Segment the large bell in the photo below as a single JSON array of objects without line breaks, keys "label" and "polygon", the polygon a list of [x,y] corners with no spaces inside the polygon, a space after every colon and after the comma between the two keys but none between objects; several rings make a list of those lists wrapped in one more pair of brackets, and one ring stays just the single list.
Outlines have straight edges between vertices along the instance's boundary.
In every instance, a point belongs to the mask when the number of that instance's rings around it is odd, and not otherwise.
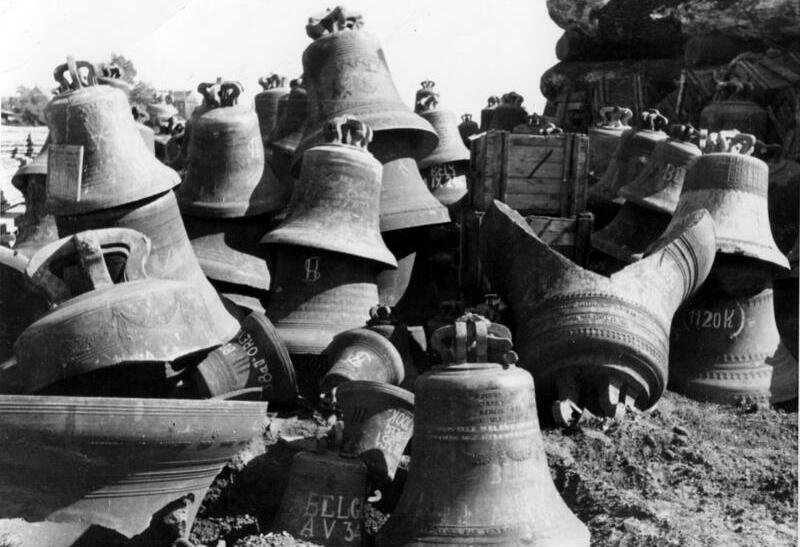
[{"label": "large bell", "polygon": [[750,99],[755,87],[751,82],[744,82],[735,79],[730,81],[718,81],[716,92],[713,99],[700,113],[700,127],[712,132],[716,132],[724,130],[737,130],[743,133],[751,134],[762,140],[766,139],[769,123],[769,115],[766,109]]},{"label": "large bell", "polygon": [[[111,65],[102,68],[102,75],[96,77],[99,84],[112,86],[124,92],[130,102],[130,96],[135,85],[123,79],[124,71],[116,65]],[[155,154],[155,133],[151,128],[144,124],[140,116],[147,120],[148,116],[145,112],[140,111],[138,107],[134,106],[132,110],[137,129],[149,151]]]},{"label": "large bell", "polygon": [[510,306],[515,318],[519,351],[523,365],[533,374],[545,409],[552,403],[553,416],[561,425],[572,423],[585,406],[594,413],[609,416],[621,416],[627,407],[650,408],[665,391],[667,377],[669,330],[673,314],[679,305],[700,286],[710,272],[714,257],[714,223],[706,211],[698,211],[674,224],[656,249],[643,258],[608,277],[590,272],[576,265],[543,243],[520,215],[496,200],[482,220],[480,245],[482,264],[492,286]]},{"label": "large bell", "polygon": [[756,141],[752,134],[710,134],[702,156],[697,158],[688,173],[674,214],[674,218],[680,218],[697,209],[708,209],[716,226],[717,251],[721,253],[748,257],[770,263],[780,269],[789,269],[787,260],[777,247],[771,233],[767,202],[768,184],[768,167],[764,162],[749,155],[752,151]]},{"label": "large bell", "polygon": [[26,276],[55,308],[27,328],[18,339],[14,348],[26,393],[35,392],[57,382],[104,368],[133,363],[150,362],[155,366],[213,347],[213,325],[209,310],[198,290],[189,283],[148,278],[144,268],[151,248],[147,236],[129,229],[111,228],[77,233],[42,247],[31,259],[26,268]]},{"label": "large bell", "polygon": [[[445,363],[420,376],[416,386],[413,442],[411,452],[411,466],[399,504],[379,532],[375,542],[378,546],[421,545],[480,545],[588,546],[590,538],[587,529],[568,508],[555,488],[547,466],[537,416],[533,381],[529,374],[513,365],[516,359],[507,329],[474,315],[468,315],[434,333],[432,342]],[[503,351],[491,355],[491,344],[502,344]]]},{"label": "large bell", "polygon": [[214,325],[214,343],[224,343],[231,339],[239,329],[239,325],[223,306],[218,295],[204,274],[194,253],[180,214],[174,192],[167,192],[161,195],[131,204],[81,215],[57,216],[56,221],[60,235],[64,236],[82,231],[109,227],[128,228],[141,232],[150,239],[152,247],[147,266],[148,274],[156,278],[188,282],[200,289]]},{"label": "large bell", "polygon": [[335,454],[323,453],[301,452],[293,457],[287,485],[271,528],[277,532],[287,531],[296,538],[329,547],[359,547],[362,543],[362,534],[367,487],[366,467],[360,459],[344,458]]},{"label": "large bell", "polygon": [[450,221],[450,216],[448,210],[431,193],[421,176],[416,163],[411,157],[403,157],[388,162],[383,165],[383,171],[380,202],[380,231],[384,232],[429,225],[446,223]]},{"label": "large bell", "polygon": [[330,394],[342,383],[359,380],[378,382],[397,386],[404,380],[404,370],[403,359],[396,347],[387,338],[376,332],[365,328],[356,328],[337,334],[325,350],[330,368],[321,381],[320,390],[322,394]]},{"label": "large bell", "polygon": [[286,78],[275,74],[271,74],[267,77],[259,78],[258,83],[262,87],[262,91],[255,95],[254,102],[263,144],[266,145],[278,121],[279,107],[280,99],[288,94],[289,90],[286,86]]},{"label": "large bell", "polygon": [[500,102],[495,108],[491,117],[491,122],[488,128],[490,130],[501,130],[510,131],[518,125],[526,123],[528,113],[522,105],[524,98],[515,92],[510,92],[501,96]]},{"label": "large bell", "polygon": [[479,131],[484,132],[489,130],[492,123],[492,118],[495,110],[500,102],[500,98],[496,96],[489,96],[487,100],[487,104],[481,111]]},{"label": "large bell", "polygon": [[324,142],[323,127],[326,121],[338,116],[353,116],[367,124],[375,134],[369,150],[383,163],[388,161],[387,156],[401,143],[407,147],[412,159],[422,159],[434,149],[438,139],[432,127],[408,108],[402,101],[396,89],[381,46],[376,37],[361,29],[363,22],[361,18],[354,19],[341,16],[346,13],[340,6],[329,13],[312,29],[307,29],[310,37],[314,40],[303,53],[304,80],[308,91],[308,114],[304,136],[295,154],[295,161],[299,161],[304,151],[319,143]]},{"label": "large bell", "polygon": [[47,213],[45,206],[46,198],[46,186],[48,155],[48,142],[46,141],[38,155],[29,163],[19,168],[12,178],[12,183],[25,197],[25,213],[18,227],[18,231],[14,245],[14,250],[30,257],[42,246],[58,239],[58,235],[54,216]]},{"label": "large bell", "polygon": [[636,179],[644,168],[657,143],[667,139],[668,135],[663,131],[667,126],[668,120],[655,109],[650,109],[641,114],[641,128],[622,131],[617,148],[611,161],[602,176],[599,182],[589,189],[588,196],[591,202],[598,205],[606,204],[617,199],[617,193],[621,187]]},{"label": "large bell", "polygon": [[461,116],[461,122],[458,126],[459,134],[465,147],[469,150],[471,147],[471,142],[470,137],[479,133],[480,129],[477,123],[472,118],[472,114],[466,113]]},{"label": "large bell", "polygon": [[289,207],[289,216],[283,223],[262,238],[264,244],[295,245],[352,255],[396,267],[397,262],[382,240],[379,229],[379,212],[381,165],[366,149],[371,136],[369,128],[354,118],[335,118],[326,125],[326,144],[316,146],[305,153],[299,180]]},{"label": "large bell", "polygon": [[220,86],[218,103],[192,119],[192,127],[187,170],[184,181],[176,191],[182,213],[194,216],[212,218],[228,218],[258,215],[282,208],[288,198],[288,189],[282,185],[265,162],[263,144],[260,139],[257,116],[251,106],[236,104],[243,87],[235,82],[223,82]]},{"label": "large bell", "polygon": [[413,432],[414,395],[406,390],[386,383],[370,381],[350,381],[342,384],[337,390],[336,397],[338,406],[341,410],[344,424],[342,453],[359,456],[365,463],[373,481],[377,484],[385,484],[393,480],[401,457]]},{"label": "large bell", "polygon": [[606,170],[616,150],[623,132],[631,128],[628,123],[633,116],[633,112],[628,108],[615,106],[613,107],[604,107],[600,109],[600,121],[588,129],[589,143],[589,173],[596,177],[600,177]]},{"label": "large bell", "polygon": [[438,145],[429,155],[417,162],[421,174],[431,192],[443,205],[448,206],[453,204],[460,200],[467,192],[466,174],[469,166],[470,152],[463,144],[459,135],[456,117],[453,111],[438,109],[438,94],[421,101],[417,101],[415,111],[432,125],[439,137]]},{"label": "large bell", "polygon": [[772,284],[768,282],[762,289],[745,294],[731,295],[715,284],[707,283],[698,294],[681,308],[674,318],[671,340],[670,375],[670,389],[697,400],[725,403],[778,403],[797,398],[798,380],[797,361],[781,342],[775,319]]},{"label": "large bell", "polygon": [[[50,137],[47,194],[47,210],[57,215],[80,214],[134,202],[169,190],[180,182],[177,173],[159,162],[146,147],[130,114],[128,102],[123,92],[113,87],[96,85],[92,65],[82,61],[76,64],[71,58],[68,64],[57,67],[54,75],[60,86],[61,94],[54,97],[44,111],[50,131]],[[87,69],[88,75],[79,74],[78,69]],[[69,73],[71,82],[65,77]]]},{"label": "large bell", "polygon": [[625,201],[612,221],[600,230],[591,234],[590,239],[593,248],[625,264],[631,263],[641,259],[650,245],[659,238],[670,223],[671,215],[641,206],[635,202]]}]

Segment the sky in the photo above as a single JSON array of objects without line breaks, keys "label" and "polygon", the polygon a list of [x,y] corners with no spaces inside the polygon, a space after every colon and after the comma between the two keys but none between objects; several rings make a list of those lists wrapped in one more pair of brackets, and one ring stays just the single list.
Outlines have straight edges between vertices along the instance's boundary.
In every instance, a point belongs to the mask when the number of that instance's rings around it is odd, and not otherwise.
[{"label": "sky", "polygon": [[[0,96],[13,95],[18,85],[33,86],[48,90],[56,86],[51,72],[70,55],[93,62],[107,59],[113,51],[133,60],[140,78],[160,89],[196,89],[198,83],[222,78],[240,81],[249,97],[261,90],[256,79],[273,71],[293,79],[302,72],[301,54],[311,41],[304,32],[308,17],[338,4],[318,0],[71,0],[0,0]],[[489,95],[515,91],[524,96],[527,111],[541,113],[545,101],[539,90],[540,74],[556,63],[555,44],[562,31],[548,18],[545,0],[405,0],[397,1],[355,0],[341,4],[364,15],[364,29],[379,38],[401,98],[410,105],[421,80],[432,79],[440,95],[440,108],[472,113],[476,120]]]}]

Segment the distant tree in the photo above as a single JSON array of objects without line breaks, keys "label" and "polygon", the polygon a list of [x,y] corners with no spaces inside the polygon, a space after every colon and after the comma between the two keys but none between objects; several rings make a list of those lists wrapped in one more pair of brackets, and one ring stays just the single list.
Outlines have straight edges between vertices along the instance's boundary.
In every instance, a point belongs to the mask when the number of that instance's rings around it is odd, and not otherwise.
[{"label": "distant tree", "polygon": [[138,82],[131,91],[129,100],[132,105],[139,105],[144,108],[153,101],[153,97],[157,92],[155,88],[150,84],[146,82]]},{"label": "distant tree", "polygon": [[14,100],[9,102],[9,108],[19,116],[27,125],[40,125],[45,123],[44,118],[44,111],[49,99],[38,87],[29,88],[24,86],[18,86],[17,91],[17,96],[13,98]]},{"label": "distant tree", "polygon": [[121,79],[132,84],[136,82],[137,71],[133,62],[121,54],[111,53],[109,61],[102,61],[96,64],[96,71],[101,75],[105,69],[114,66],[118,67],[120,71],[120,75]]}]

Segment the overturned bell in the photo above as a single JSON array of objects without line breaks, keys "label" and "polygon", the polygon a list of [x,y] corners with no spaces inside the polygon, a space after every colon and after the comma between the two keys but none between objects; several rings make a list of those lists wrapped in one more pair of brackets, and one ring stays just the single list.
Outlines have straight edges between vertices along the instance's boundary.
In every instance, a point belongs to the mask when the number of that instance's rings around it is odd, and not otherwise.
[{"label": "overturned bell", "polygon": [[25,199],[25,212],[19,226],[14,246],[14,250],[27,256],[31,256],[42,246],[58,239],[58,235],[54,216],[46,212],[46,186],[48,155],[48,142],[46,142],[39,154],[29,163],[19,168],[12,178],[12,183],[23,195]]},{"label": "overturned bell", "polygon": [[712,132],[716,132],[724,130],[737,130],[743,133],[751,134],[762,140],[766,138],[769,122],[769,115],[766,109],[752,100],[754,86],[752,82],[743,82],[737,79],[733,79],[729,81],[718,81],[714,98],[700,113],[700,127]]},{"label": "overturned bell", "polygon": [[422,159],[433,150],[437,142],[437,136],[430,124],[412,112],[402,101],[396,89],[378,38],[362,29],[363,21],[340,17],[344,10],[338,6],[325,16],[316,28],[325,30],[309,34],[314,40],[303,53],[304,82],[308,91],[308,114],[305,132],[294,158],[299,161],[304,151],[324,141],[323,126],[330,119],[339,116],[352,116],[358,118],[371,128],[374,134],[369,150],[384,164],[398,146],[408,148],[411,159]]},{"label": "overturned bell", "polygon": [[426,182],[429,190],[443,205],[448,206],[453,204],[460,200],[467,192],[466,174],[469,166],[470,152],[463,144],[459,135],[455,114],[451,111],[438,108],[438,94],[417,102],[416,111],[419,115],[430,123],[439,137],[438,145],[429,155],[417,162],[422,177]]},{"label": "overturned bell", "polygon": [[272,323],[261,313],[253,312],[242,321],[242,328],[232,340],[208,354],[206,358],[187,372],[185,381],[188,385],[187,391],[202,397],[215,397],[250,388],[256,387],[261,389],[261,398],[272,403],[288,404],[294,402],[298,393],[298,389],[295,371],[288,352]]},{"label": "overturned bell", "polygon": [[270,245],[294,245],[341,253],[374,261],[393,267],[397,267],[397,262],[382,240],[379,228],[380,183],[382,171],[381,164],[366,150],[372,134],[368,126],[353,118],[335,118],[326,124],[325,138],[327,142],[306,151],[298,183],[289,206],[289,215],[285,221],[262,238],[262,243]]},{"label": "overturned bell", "polygon": [[588,129],[589,141],[589,171],[596,177],[600,177],[606,170],[616,150],[623,132],[630,130],[629,122],[633,115],[632,111],[628,108],[616,106],[612,107],[608,106],[600,109],[600,121]]},{"label": "overturned bell", "polygon": [[[60,93],[46,106],[45,115],[50,131],[48,158],[47,209],[55,215],[80,214],[134,202],[170,190],[180,182],[177,173],[157,160],[144,144],[129,110],[128,102],[123,92],[111,86],[97,85],[91,64],[83,61],[76,63],[70,58],[68,63],[56,68],[54,75],[60,86]],[[79,69],[88,70],[88,76],[79,73]]]},{"label": "overturned bell", "polygon": [[555,420],[562,425],[572,424],[585,407],[595,414],[620,417],[628,406],[645,409],[655,404],[665,390],[667,377],[669,332],[673,314],[680,304],[697,289],[709,274],[715,256],[714,223],[706,211],[697,211],[672,226],[672,230],[663,235],[658,246],[643,258],[608,277],[590,272],[576,265],[543,243],[520,215],[496,200],[484,217],[481,229],[481,260],[493,287],[510,306],[515,318],[519,353],[526,368],[530,370],[539,389],[540,405],[552,409]]},{"label": "overturned bell", "polygon": [[667,126],[668,120],[655,109],[649,109],[641,114],[641,123],[639,128],[625,131],[621,134],[616,151],[608,166],[598,182],[589,189],[588,195],[591,202],[600,205],[616,200],[619,189],[623,186],[636,179],[645,167],[657,143],[669,138],[664,130]]},{"label": "overturned bell", "polygon": [[286,78],[275,74],[270,74],[269,76],[259,78],[258,83],[262,87],[262,91],[255,95],[254,102],[263,144],[266,145],[278,121],[279,107],[280,99],[288,94],[289,90],[286,86]]},{"label": "overturned bell", "polygon": [[383,166],[383,170],[380,203],[380,232],[384,232],[450,222],[450,216],[447,208],[438,201],[431,193],[421,176],[416,162],[409,156],[387,162]]},{"label": "overturned bell", "polygon": [[392,481],[401,457],[413,432],[414,395],[406,390],[386,383],[371,381],[349,381],[340,385],[336,393],[337,404],[341,411],[344,424],[342,453],[359,456],[364,462],[374,482],[380,484]]},{"label": "overturned bell", "polygon": [[362,544],[362,534],[367,487],[366,467],[360,459],[343,457],[330,453],[300,452],[293,457],[287,485],[271,528],[277,532],[287,531],[296,538],[329,547],[348,546],[358,547]]},{"label": "overturned bell", "polygon": [[[700,291],[676,313],[672,328],[670,366],[670,389],[697,400],[739,404],[763,404],[784,402],[797,397],[798,383],[798,363],[781,341],[775,318],[772,281],[765,281],[762,288],[733,295],[727,293],[724,288],[714,283],[706,283]],[[797,301],[793,306],[796,314]]]},{"label": "overturned bell", "polygon": [[91,213],[56,217],[59,233],[63,236],[83,231],[114,227],[131,229],[142,233],[150,239],[152,248],[147,264],[147,273],[154,278],[188,282],[199,289],[210,312],[209,316],[214,325],[214,343],[224,343],[233,338],[240,326],[225,309],[218,295],[204,274],[194,253],[180,214],[174,192],[166,193],[134,203]]},{"label": "overturned bell", "polygon": [[487,104],[481,111],[479,131],[483,132],[489,130],[492,123],[492,118],[495,110],[500,102],[500,98],[496,96],[489,96],[487,100]]},{"label": "overturned bell", "polygon": [[132,363],[151,362],[155,366],[213,347],[213,326],[210,313],[199,291],[188,283],[147,278],[145,266],[150,250],[150,242],[146,236],[129,229],[112,228],[77,233],[42,247],[31,259],[26,268],[26,276],[55,308],[27,328],[15,343],[15,353],[27,393],[35,392],[57,382],[104,368]]},{"label": "overturned bell", "polygon": [[661,236],[671,221],[671,214],[653,210],[627,200],[621,207],[612,221],[600,230],[591,234],[590,239],[592,247],[624,264],[632,263],[642,258],[649,246]]},{"label": "overturned bell", "polygon": [[[442,355],[444,363],[419,377],[416,387],[411,466],[399,504],[379,532],[375,542],[377,546],[485,544],[555,546],[589,546],[589,532],[563,502],[554,485],[547,466],[537,416],[533,381],[529,374],[513,365],[516,359],[507,329],[498,329],[482,317],[470,314],[435,332],[431,342]],[[490,344],[501,344],[503,351],[491,356]]]},{"label": "overturned bell", "polygon": [[703,155],[697,158],[688,173],[673,217],[678,219],[697,209],[708,209],[716,226],[716,246],[719,253],[748,257],[770,263],[778,269],[788,270],[788,261],[777,247],[771,233],[767,202],[768,184],[768,168],[765,162],[751,156],[756,140],[754,136],[740,133],[728,134],[722,133],[710,134]]},{"label": "overturned bell", "polygon": [[218,106],[209,108],[198,116],[193,116],[187,170],[184,181],[176,191],[181,210],[184,214],[210,218],[229,218],[257,215],[281,209],[288,198],[288,188],[284,187],[265,162],[263,144],[260,139],[257,116],[251,106],[236,104],[243,87],[235,82],[221,82]]},{"label": "overturned bell", "polygon": [[461,116],[461,123],[459,123],[458,128],[459,134],[465,147],[469,150],[471,147],[470,137],[479,133],[480,129],[477,123],[472,118],[472,114],[466,113]]},{"label": "overturned bell", "polygon": [[501,130],[510,131],[518,125],[525,124],[528,114],[522,105],[524,98],[520,95],[514,92],[510,92],[502,95],[499,103],[495,108],[491,116],[491,122],[488,128],[490,130]]},{"label": "overturned bell", "polygon": [[321,381],[320,390],[323,395],[331,394],[336,387],[345,382],[359,380],[378,382],[398,386],[404,379],[403,359],[395,346],[385,336],[365,328],[356,328],[337,334],[325,351],[330,368]]}]

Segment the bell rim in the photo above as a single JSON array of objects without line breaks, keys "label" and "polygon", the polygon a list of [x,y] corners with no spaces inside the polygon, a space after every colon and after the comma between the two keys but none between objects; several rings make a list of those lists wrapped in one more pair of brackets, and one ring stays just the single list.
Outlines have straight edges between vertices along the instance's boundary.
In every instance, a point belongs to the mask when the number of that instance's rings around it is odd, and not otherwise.
[{"label": "bell rim", "polygon": [[202,218],[238,218],[251,217],[273,212],[279,210],[284,206],[281,201],[270,199],[255,201],[231,201],[223,202],[215,201],[211,202],[207,201],[190,200],[177,190],[175,191],[181,213]]},{"label": "bell rim", "polygon": [[[221,253],[223,255],[233,256],[245,255],[244,260],[238,259],[236,264],[224,260],[224,256],[213,258],[207,257],[193,245],[198,261],[203,272],[209,279],[252,288],[268,292],[270,284],[270,277],[266,264],[262,265],[263,260],[258,260],[252,255],[231,249],[231,254]],[[249,264],[265,271],[266,275],[262,276],[251,274],[243,274],[240,267],[244,264]]]},{"label": "bell rim", "polygon": [[743,256],[767,262],[784,272],[790,271],[790,265],[788,260],[785,255],[778,250],[776,246],[761,245],[753,242],[740,240],[717,235],[717,252],[735,256]]},{"label": "bell rim", "polygon": [[435,200],[437,207],[428,207],[424,209],[408,210],[403,210],[392,212],[380,212],[380,233],[432,225],[445,224],[451,222],[449,211],[431,194],[432,199]]},{"label": "bell rim", "polygon": [[245,329],[247,324],[253,322],[257,328],[246,330],[255,339],[261,339],[269,344],[277,355],[281,371],[284,375],[287,385],[278,387],[288,387],[290,394],[284,398],[282,393],[276,396],[272,395],[270,399],[276,402],[285,403],[290,402],[296,399],[299,393],[296,370],[292,361],[288,350],[280,336],[275,326],[269,320],[264,313],[254,312],[248,314],[242,322],[242,327]]},{"label": "bell rim", "polygon": [[[415,402],[415,397],[412,392],[397,385],[371,380],[351,380],[342,383],[337,386],[336,397],[337,401],[341,401],[341,396],[351,394],[355,397],[361,392],[365,392],[378,393],[392,397],[391,400],[403,403],[403,408],[413,413]],[[387,406],[389,408],[397,405]]]},{"label": "bell rim", "polygon": [[376,332],[366,328],[359,327],[342,332],[333,337],[325,352],[331,361],[354,343],[367,346],[371,350],[378,354],[382,358],[388,358],[390,361],[388,370],[393,373],[396,384],[391,385],[398,385],[403,381],[405,370],[402,357],[397,349],[387,338]]}]

